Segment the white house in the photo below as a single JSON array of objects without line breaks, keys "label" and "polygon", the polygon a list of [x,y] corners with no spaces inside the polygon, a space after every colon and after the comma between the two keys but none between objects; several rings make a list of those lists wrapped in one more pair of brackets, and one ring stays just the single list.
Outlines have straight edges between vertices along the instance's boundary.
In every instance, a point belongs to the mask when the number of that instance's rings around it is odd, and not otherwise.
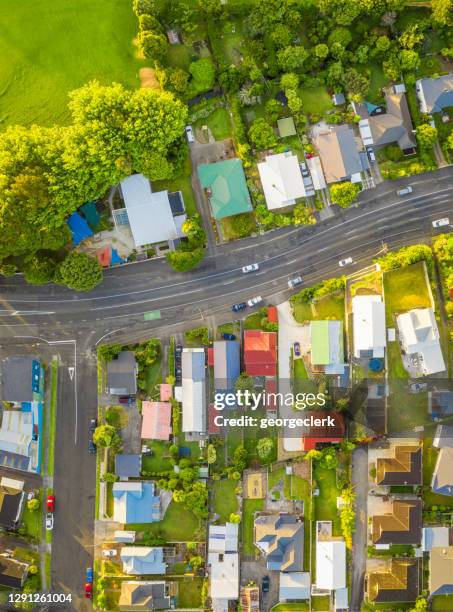
[{"label": "white house", "polygon": [[204,433],[206,430],[206,393],[205,370],[205,352],[203,348],[184,348],[182,356],[182,431],[186,433]]},{"label": "white house", "polygon": [[289,152],[267,156],[264,162],[258,163],[258,169],[268,209],[273,210],[282,208],[294,205],[297,198],[305,197],[307,194],[300,169],[297,156]]},{"label": "white house", "polygon": [[209,529],[208,552],[208,565],[210,576],[210,583],[213,612],[228,612],[228,601],[238,599],[239,595],[239,566],[238,541],[239,524],[227,523],[224,525],[210,525]]},{"label": "white house", "polygon": [[346,588],[346,548],[344,540],[333,539],[331,540],[317,540],[316,545],[316,585],[318,589],[333,591],[334,590]]},{"label": "white house", "polygon": [[423,374],[428,375],[445,371],[446,368],[442,353],[438,328],[434,313],[432,308],[426,308],[422,309],[415,309],[397,316],[397,323],[401,345],[406,354],[417,362],[417,367]]},{"label": "white house", "polygon": [[354,355],[356,358],[367,357],[383,358],[385,353],[386,341],[385,312],[385,306],[380,295],[356,295],[352,301],[353,323]]}]

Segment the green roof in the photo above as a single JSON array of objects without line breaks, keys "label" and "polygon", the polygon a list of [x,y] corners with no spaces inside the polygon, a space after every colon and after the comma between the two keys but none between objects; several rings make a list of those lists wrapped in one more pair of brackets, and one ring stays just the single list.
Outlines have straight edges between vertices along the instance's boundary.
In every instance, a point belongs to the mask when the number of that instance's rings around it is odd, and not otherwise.
[{"label": "green roof", "polygon": [[338,321],[324,320],[319,321],[312,321],[310,330],[311,338],[311,361],[313,365],[326,365],[343,363],[343,337],[342,322]]},{"label": "green roof", "polygon": [[212,193],[209,198],[213,215],[216,219],[220,219],[242,213],[250,212],[252,207],[241,160],[236,158],[210,164],[203,164],[198,167],[198,174],[202,188],[210,188]]},{"label": "green roof", "polygon": [[280,137],[286,137],[291,136],[296,134],[296,130],[293,117],[286,118],[282,118],[277,121],[278,129]]}]

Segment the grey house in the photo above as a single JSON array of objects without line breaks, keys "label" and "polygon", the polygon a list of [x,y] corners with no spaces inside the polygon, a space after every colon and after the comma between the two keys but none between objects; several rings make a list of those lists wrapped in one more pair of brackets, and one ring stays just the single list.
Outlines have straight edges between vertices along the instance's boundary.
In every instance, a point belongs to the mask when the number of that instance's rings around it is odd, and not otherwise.
[{"label": "grey house", "polygon": [[255,519],[254,526],[254,538],[255,544],[266,557],[266,562],[268,570],[278,570],[284,572],[299,572],[303,571],[304,530],[303,522],[298,516],[283,513],[277,515],[259,516]]},{"label": "grey house", "polygon": [[128,396],[135,395],[137,391],[137,384],[136,380],[137,374],[137,366],[134,352],[129,351],[124,351],[119,354],[117,358],[107,363],[107,390],[110,395],[120,396],[121,395]]},{"label": "grey house", "polygon": [[142,458],[141,454],[117,454],[115,457],[115,473],[119,478],[121,480],[128,480],[128,478],[133,477],[137,478],[140,477],[141,468],[142,462]]},{"label": "grey house", "polygon": [[163,581],[123,581],[121,585],[121,593],[118,605],[120,611],[123,612],[149,610],[162,610],[170,608],[169,586]]},{"label": "grey house", "polygon": [[445,108],[453,105],[453,73],[435,78],[427,78],[416,80],[416,90],[420,105],[421,112],[429,114],[441,112]]}]

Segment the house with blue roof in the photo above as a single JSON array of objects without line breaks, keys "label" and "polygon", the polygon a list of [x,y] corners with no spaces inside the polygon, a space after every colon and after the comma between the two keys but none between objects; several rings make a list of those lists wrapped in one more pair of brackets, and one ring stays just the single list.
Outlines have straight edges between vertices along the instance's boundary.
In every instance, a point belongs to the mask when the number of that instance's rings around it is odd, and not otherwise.
[{"label": "house with blue roof", "polygon": [[223,340],[221,341],[215,341],[213,346],[214,352],[214,370],[215,390],[218,392],[231,392],[235,390],[235,384],[240,374],[240,345],[237,341]]},{"label": "house with blue roof", "polygon": [[166,573],[166,564],[164,560],[164,552],[162,547],[130,546],[121,548],[120,558],[123,564],[123,573],[130,575],[160,575]]},{"label": "house with blue roof", "polygon": [[125,524],[138,523],[152,523],[162,520],[162,506],[160,494],[156,494],[155,485],[153,482],[135,482],[131,481],[123,482],[115,482],[113,486],[114,511],[113,520],[117,522]]}]

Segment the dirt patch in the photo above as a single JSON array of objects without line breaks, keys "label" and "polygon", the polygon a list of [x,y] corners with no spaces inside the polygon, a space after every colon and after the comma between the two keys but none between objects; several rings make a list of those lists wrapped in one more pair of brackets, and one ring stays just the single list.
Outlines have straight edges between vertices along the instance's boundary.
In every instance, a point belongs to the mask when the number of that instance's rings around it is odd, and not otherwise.
[{"label": "dirt patch", "polygon": [[310,482],[311,478],[311,472],[310,461],[305,461],[305,460],[300,462],[294,463],[292,465],[294,475],[302,478]]},{"label": "dirt patch", "polygon": [[160,85],[155,74],[154,69],[148,67],[144,67],[139,70],[139,76],[142,88],[160,89]]}]

